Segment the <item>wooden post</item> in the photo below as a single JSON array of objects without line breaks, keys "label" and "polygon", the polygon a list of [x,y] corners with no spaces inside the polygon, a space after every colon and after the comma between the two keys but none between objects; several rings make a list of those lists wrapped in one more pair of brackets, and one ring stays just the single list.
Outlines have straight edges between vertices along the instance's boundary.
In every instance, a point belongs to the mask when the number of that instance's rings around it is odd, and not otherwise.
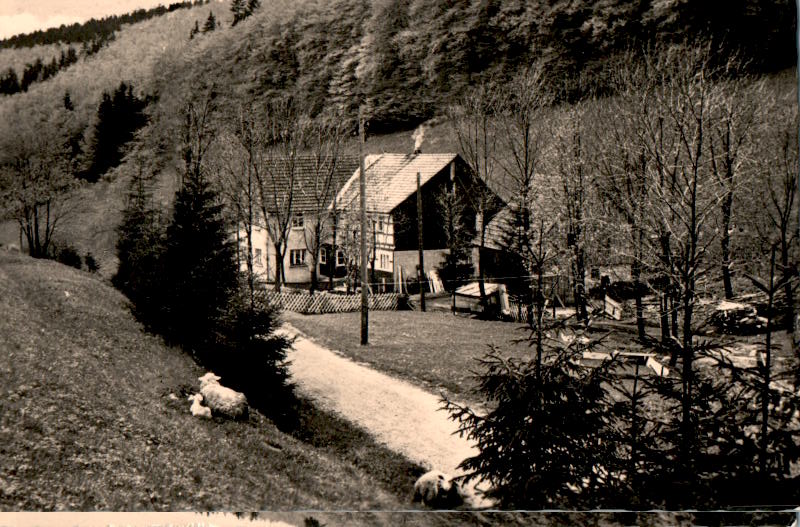
[{"label": "wooden post", "polygon": [[375,271],[375,263],[377,256],[377,239],[376,228],[377,220],[373,219],[371,220],[372,226],[372,248],[370,266],[370,286],[376,284]]},{"label": "wooden post", "polygon": [[337,213],[337,205],[338,191],[334,196],[333,203],[333,223],[331,260],[328,261],[329,279],[329,291],[332,291],[334,287],[334,280],[337,268],[338,260],[337,247],[336,249],[337,241],[336,237],[337,235],[337,220],[338,222]]},{"label": "wooden post", "polygon": [[425,295],[425,288],[426,280],[424,268],[423,220],[422,209],[421,180],[421,175],[419,171],[417,174],[417,212],[418,234],[419,269],[420,306],[422,312],[426,312]]},{"label": "wooden post", "polygon": [[361,345],[368,345],[368,315],[369,307],[368,300],[367,257],[367,247],[366,240],[367,226],[366,203],[366,183],[364,153],[365,132],[364,129],[364,120],[362,107],[360,105],[359,110],[359,140],[360,204],[361,223],[360,236],[361,268]]}]

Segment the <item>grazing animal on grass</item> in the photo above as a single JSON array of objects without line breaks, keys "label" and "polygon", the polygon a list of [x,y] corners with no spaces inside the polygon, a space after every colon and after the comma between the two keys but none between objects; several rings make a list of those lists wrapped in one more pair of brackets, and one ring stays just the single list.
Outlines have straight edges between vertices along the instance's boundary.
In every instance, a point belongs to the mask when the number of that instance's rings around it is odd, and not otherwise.
[{"label": "grazing animal on grass", "polygon": [[413,502],[419,502],[420,501],[427,506],[439,509],[451,509],[462,505],[464,500],[461,491],[460,485],[447,475],[439,471],[433,470],[422,475],[414,484],[414,493]]},{"label": "grazing animal on grass", "polygon": [[235,419],[244,418],[248,415],[248,406],[244,394],[223,386],[219,384],[220,377],[210,372],[199,378],[201,385],[200,392],[206,404],[211,410],[213,414]]},{"label": "grazing animal on grass", "polygon": [[211,418],[211,410],[209,407],[201,405],[203,397],[198,393],[193,395],[188,396],[188,399],[192,401],[192,406],[191,404],[190,410],[193,416],[195,416],[207,418]]}]

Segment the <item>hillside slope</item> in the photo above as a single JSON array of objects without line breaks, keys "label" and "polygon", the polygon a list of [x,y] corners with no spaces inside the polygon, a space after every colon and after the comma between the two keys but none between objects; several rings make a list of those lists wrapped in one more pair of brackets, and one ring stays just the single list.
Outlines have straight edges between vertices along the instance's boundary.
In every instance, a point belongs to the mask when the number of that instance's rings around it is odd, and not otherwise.
[{"label": "hillside slope", "polygon": [[53,262],[36,260],[3,251],[0,255],[0,401],[0,510],[138,510],[231,509],[235,510],[288,509],[398,509],[404,507],[361,472],[282,433],[255,411],[248,422],[206,421],[191,416],[185,392],[197,389],[197,377],[203,373],[187,355],[164,346],[159,339],[144,333],[128,311],[125,297],[94,277]]},{"label": "hillside slope", "polygon": [[[101,96],[124,81],[132,84],[137,95],[154,97],[147,111],[151,122],[128,147],[130,154],[120,167],[110,170],[101,182],[78,191],[74,213],[60,224],[57,238],[76,247],[81,255],[90,250],[107,278],[116,271],[115,231],[130,175],[142,170],[157,174],[161,188],[155,194],[167,208],[179,182],[182,110],[191,99],[201,100],[209,88],[215,90],[219,111],[214,123],[221,129],[232,124],[243,107],[261,111],[273,97],[291,95],[301,111],[312,114],[343,109],[346,120],[355,122],[355,107],[362,93],[368,112],[368,152],[412,151],[411,128],[438,115],[469,86],[485,78],[504,78],[535,59],[545,61],[551,81],[565,91],[567,83],[598,75],[616,53],[630,45],[631,34],[678,42],[701,35],[745,51],[757,49],[765,61],[747,55],[757,76],[793,64],[793,6],[786,0],[772,3],[738,0],[723,11],[718,0],[699,10],[684,1],[640,2],[632,0],[555,1],[547,3],[501,2],[494,0],[406,0],[266,1],[254,16],[231,28],[230,2],[226,0],[166,14],[119,30],[109,45],[45,82],[35,84],[27,93],[0,98],[0,140],[17,135],[22,122],[41,118],[44,127],[63,110],[64,94],[68,92],[75,109],[69,112],[69,121],[82,138],[78,166],[88,164]],[[428,130],[423,147],[424,152],[455,151],[459,146],[448,125],[441,124]],[[217,30],[188,39],[195,21],[201,24],[212,11],[221,25]],[[18,243],[18,229],[13,223],[0,224],[0,244]],[[350,154],[357,150],[354,139],[345,147]]]}]

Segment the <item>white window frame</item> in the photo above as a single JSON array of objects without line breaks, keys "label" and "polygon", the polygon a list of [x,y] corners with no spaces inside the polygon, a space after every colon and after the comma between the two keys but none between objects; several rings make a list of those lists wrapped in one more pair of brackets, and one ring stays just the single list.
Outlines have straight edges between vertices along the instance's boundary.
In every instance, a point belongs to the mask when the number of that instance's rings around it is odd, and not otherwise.
[{"label": "white window frame", "polygon": [[262,250],[259,248],[254,248],[254,254],[253,259],[254,265],[258,267],[262,267],[263,263],[262,262]]},{"label": "white window frame", "polygon": [[294,229],[302,229],[304,226],[304,218],[301,212],[296,215],[292,216],[291,221],[291,228]]},{"label": "white window frame", "polygon": [[[306,249],[290,249],[290,267],[300,267],[306,265],[305,260]],[[299,258],[296,257],[299,255]]]},{"label": "white window frame", "polygon": [[325,248],[321,248],[323,249],[320,249],[319,262],[322,266],[327,264],[327,252]]},{"label": "white window frame", "polygon": [[345,255],[343,251],[337,249],[336,260],[336,265],[339,266],[345,266],[346,262]]}]

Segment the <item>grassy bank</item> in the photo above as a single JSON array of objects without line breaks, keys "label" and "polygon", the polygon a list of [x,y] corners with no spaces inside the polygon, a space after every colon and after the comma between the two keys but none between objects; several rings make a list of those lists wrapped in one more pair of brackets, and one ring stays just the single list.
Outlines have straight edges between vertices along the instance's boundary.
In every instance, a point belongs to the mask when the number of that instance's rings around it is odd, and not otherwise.
[{"label": "grassy bank", "polygon": [[[197,389],[197,377],[203,373],[189,357],[145,333],[129,313],[125,298],[95,277],[53,262],[0,253],[0,425],[0,510],[170,510],[203,509],[252,510],[318,509],[395,510],[409,507],[396,493],[415,476],[403,461],[382,464],[387,473],[382,482],[352,462],[336,457],[345,446],[318,448],[279,430],[261,414],[253,411],[248,421],[201,420],[190,415],[185,394]],[[366,436],[356,438],[370,457],[377,455],[381,449]],[[403,481],[390,490],[386,484],[403,472]],[[309,410],[304,413],[318,421],[326,418]],[[313,430],[307,439],[320,438]]]}]

